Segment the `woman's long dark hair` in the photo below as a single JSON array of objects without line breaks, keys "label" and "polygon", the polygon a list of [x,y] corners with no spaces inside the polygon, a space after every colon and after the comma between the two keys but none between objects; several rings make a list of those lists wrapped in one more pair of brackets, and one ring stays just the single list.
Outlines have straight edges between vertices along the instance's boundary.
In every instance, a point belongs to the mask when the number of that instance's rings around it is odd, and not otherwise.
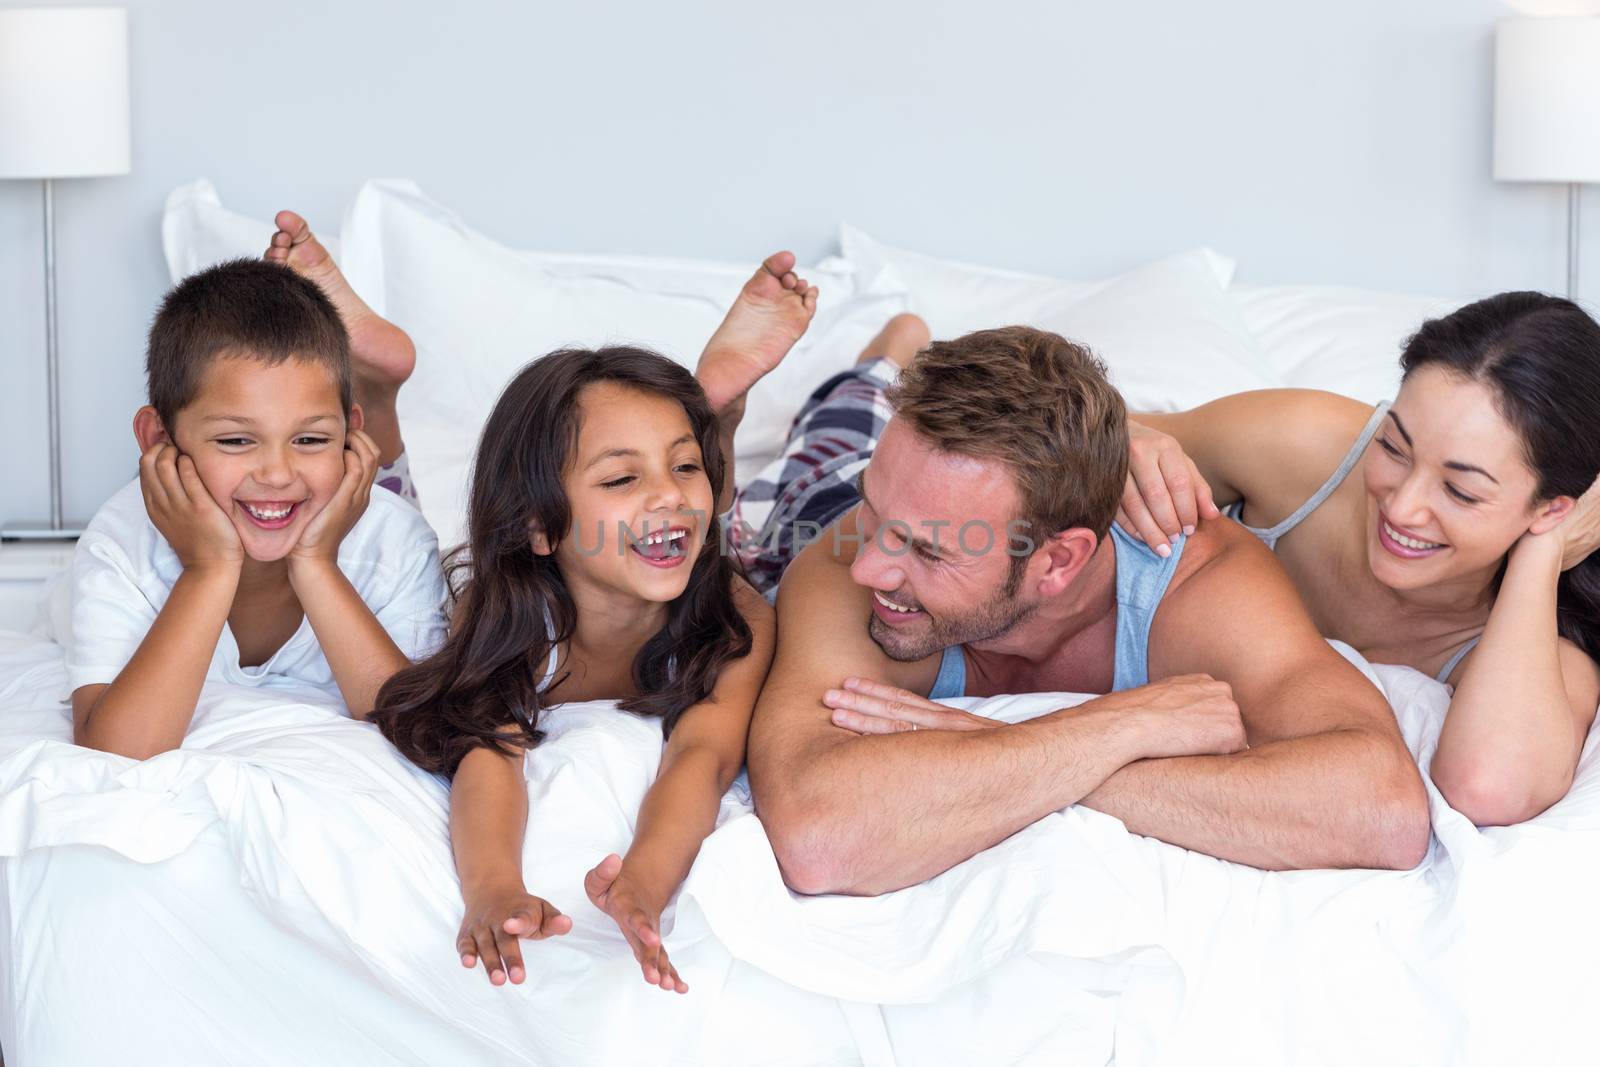
[{"label": "woman's long dark hair", "polygon": [[[1581,497],[1600,473],[1600,325],[1572,301],[1533,292],[1507,292],[1470,304],[1446,316],[1426,322],[1408,342],[1400,360],[1406,376],[1423,366],[1437,366],[1491,386],[1499,412],[1521,437],[1527,463],[1537,476],[1536,500],[1547,500],[1557,496]],[[1595,553],[1562,574],[1558,584],[1558,632],[1600,661],[1600,553]]]},{"label": "woman's long dark hair", "polygon": [[[528,364],[504,389],[484,427],[473,466],[468,513],[468,541],[445,560],[453,599],[452,627],[443,647],[430,657],[395,674],[380,691],[371,719],[402,753],[422,768],[451,775],[473,747],[488,746],[508,755],[540,742],[541,688],[552,648],[571,639],[577,623],[575,603],[555,561],[554,549],[571,531],[573,519],[561,479],[575,451],[579,430],[579,395],[588,384],[614,382],[680,402],[688,417],[716,500],[726,475],[717,422],[701,387],[690,372],[663,356],[641,348],[561,349]],[[661,718],[667,734],[685,709],[709,696],[724,665],[750,652],[752,634],[733,598],[734,563],[724,555],[716,516],[707,516],[706,536],[684,593],[670,604],[666,624],[643,645],[632,664],[639,695],[620,704],[624,710]],[[530,542],[530,522],[549,534],[551,554],[534,554]]]}]

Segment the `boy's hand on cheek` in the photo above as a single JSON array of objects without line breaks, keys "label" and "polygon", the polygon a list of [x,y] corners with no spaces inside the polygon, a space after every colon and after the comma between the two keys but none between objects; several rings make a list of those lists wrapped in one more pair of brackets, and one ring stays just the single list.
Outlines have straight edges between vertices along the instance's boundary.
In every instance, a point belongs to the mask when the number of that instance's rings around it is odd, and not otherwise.
[{"label": "boy's hand on cheek", "polygon": [[354,430],[349,433],[343,456],[345,470],[341,483],[328,503],[309,520],[290,556],[291,567],[298,561],[316,561],[336,563],[339,546],[366,509],[379,465],[379,453],[376,445],[364,431]]},{"label": "boy's hand on cheek", "polygon": [[190,457],[180,453],[174,445],[162,441],[145,451],[140,460],[140,483],[147,511],[153,523],[173,548],[187,571],[215,567],[237,571],[244,558],[244,549],[233,523],[204,486]]}]

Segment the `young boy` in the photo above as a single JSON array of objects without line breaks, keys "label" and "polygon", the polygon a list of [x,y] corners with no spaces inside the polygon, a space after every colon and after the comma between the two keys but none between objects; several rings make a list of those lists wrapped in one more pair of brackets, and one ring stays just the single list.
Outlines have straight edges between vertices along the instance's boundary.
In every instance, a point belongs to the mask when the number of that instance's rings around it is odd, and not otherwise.
[{"label": "young boy", "polygon": [[151,329],[147,359],[150,403],[138,411],[133,424],[142,454],[139,477],[100,509],[77,547],[73,569],[73,607],[67,659],[76,743],[142,759],[178,746],[188,731],[204,682],[316,690],[341,697],[357,719],[369,712],[380,687],[395,670],[432,649],[443,634],[444,585],[435,536],[416,510],[388,490],[371,491],[382,458],[352,397],[351,343],[339,312],[317,283],[280,263],[242,260],[215,267],[184,280],[166,297]]}]

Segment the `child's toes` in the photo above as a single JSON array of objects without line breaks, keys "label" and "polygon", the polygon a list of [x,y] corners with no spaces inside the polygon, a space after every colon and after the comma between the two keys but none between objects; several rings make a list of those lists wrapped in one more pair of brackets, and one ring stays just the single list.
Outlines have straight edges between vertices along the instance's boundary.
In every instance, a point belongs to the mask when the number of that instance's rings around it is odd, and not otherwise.
[{"label": "child's toes", "polygon": [[278,230],[293,238],[308,230],[308,224],[304,218],[295,212],[288,210],[284,210],[277,213],[274,218],[274,222]]}]

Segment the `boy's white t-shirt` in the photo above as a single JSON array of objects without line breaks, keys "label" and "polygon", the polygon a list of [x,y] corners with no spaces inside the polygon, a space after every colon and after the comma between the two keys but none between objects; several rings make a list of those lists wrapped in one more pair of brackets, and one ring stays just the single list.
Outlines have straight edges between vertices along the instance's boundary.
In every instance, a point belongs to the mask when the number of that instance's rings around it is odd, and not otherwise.
[{"label": "boy's white t-shirt", "polygon": [[[69,693],[83,686],[114,681],[147,635],[183,569],[177,555],[149,519],[137,479],[117,492],[96,514],[78,543],[72,565],[70,631],[56,637],[66,649]],[[445,634],[445,586],[436,536],[418,510],[390,491],[374,485],[367,509],[340,544],[338,566],[402,652],[414,661],[437,649]],[[251,668],[239,665],[239,649],[229,626],[224,625],[205,680],[245,686],[320,689],[336,700],[343,699],[308,617],[290,639],[265,663]]]}]

